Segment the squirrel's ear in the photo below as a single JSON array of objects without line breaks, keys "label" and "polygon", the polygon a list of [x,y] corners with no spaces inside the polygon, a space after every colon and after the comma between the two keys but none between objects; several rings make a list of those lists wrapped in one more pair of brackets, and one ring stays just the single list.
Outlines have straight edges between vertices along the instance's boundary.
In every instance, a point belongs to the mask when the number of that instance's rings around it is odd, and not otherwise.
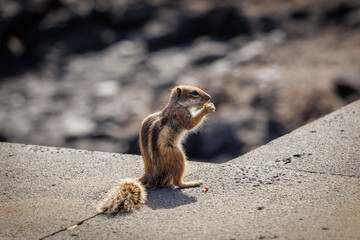
[{"label": "squirrel's ear", "polygon": [[177,88],[176,92],[177,90],[177,96],[180,97],[181,93],[181,89],[179,88]]}]

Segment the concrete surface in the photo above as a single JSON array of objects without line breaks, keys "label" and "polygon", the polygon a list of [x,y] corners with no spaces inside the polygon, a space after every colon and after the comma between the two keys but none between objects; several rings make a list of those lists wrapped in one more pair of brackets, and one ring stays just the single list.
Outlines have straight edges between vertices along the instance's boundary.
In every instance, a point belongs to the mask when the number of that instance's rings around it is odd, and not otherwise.
[{"label": "concrete surface", "polygon": [[37,239],[45,237],[49,239],[360,239],[360,100],[341,109],[249,153],[223,164],[216,164],[200,162],[188,162],[187,180],[202,179],[209,190],[206,194],[202,188],[149,190],[148,204],[133,213],[110,216],[96,215],[95,207],[109,189],[119,180],[126,177],[133,177],[141,175],[143,167],[141,157],[128,155],[6,143],[0,143],[0,239]]}]

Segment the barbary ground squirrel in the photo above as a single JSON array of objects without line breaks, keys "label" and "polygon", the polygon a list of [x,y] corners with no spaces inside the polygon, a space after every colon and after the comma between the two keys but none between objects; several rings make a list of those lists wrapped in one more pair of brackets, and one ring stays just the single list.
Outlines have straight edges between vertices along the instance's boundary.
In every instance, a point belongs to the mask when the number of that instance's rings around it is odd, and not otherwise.
[{"label": "barbary ground squirrel", "polygon": [[[143,120],[139,133],[139,143],[142,157],[144,161],[145,172],[142,177],[135,179],[128,179],[124,180],[114,187],[107,197],[101,203],[98,208],[98,213],[105,213],[110,214],[118,212],[128,212],[139,207],[146,202],[147,195],[145,187],[151,188],[172,187],[195,187],[203,184],[200,180],[189,182],[183,182],[183,176],[185,169],[186,156],[182,148],[182,142],[188,130],[192,130],[199,126],[206,115],[216,112],[214,104],[209,102],[211,96],[199,88],[191,86],[182,85],[174,88],[171,91],[169,102],[163,110],[150,115]],[[200,108],[194,115],[191,110]]]}]

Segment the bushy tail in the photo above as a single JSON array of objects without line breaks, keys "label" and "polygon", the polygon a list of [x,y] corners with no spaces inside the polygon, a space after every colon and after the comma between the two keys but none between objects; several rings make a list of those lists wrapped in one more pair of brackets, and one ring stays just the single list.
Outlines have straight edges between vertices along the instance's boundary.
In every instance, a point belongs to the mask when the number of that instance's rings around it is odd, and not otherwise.
[{"label": "bushy tail", "polygon": [[146,202],[147,197],[147,193],[145,188],[142,183],[137,180],[133,179],[125,179],[117,184],[109,193],[107,197],[101,202],[97,209],[97,213],[113,214],[119,212],[128,212],[138,208]]}]

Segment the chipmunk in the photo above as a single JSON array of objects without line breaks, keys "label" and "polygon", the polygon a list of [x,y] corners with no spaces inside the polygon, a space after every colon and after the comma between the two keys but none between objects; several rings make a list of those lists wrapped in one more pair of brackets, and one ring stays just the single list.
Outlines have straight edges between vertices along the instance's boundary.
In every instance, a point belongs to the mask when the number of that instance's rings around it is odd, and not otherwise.
[{"label": "chipmunk", "polygon": [[[201,186],[202,180],[187,182],[183,182],[183,176],[185,169],[186,157],[182,147],[182,141],[189,130],[192,130],[199,126],[206,115],[215,112],[215,106],[210,101],[211,96],[199,88],[191,86],[182,85],[176,87],[171,90],[170,98],[166,107],[161,111],[150,115],[143,120],[139,133],[139,144],[144,164],[145,172],[142,177],[133,180],[129,179],[122,181],[109,193],[108,197],[104,199],[98,208],[98,213],[105,213],[110,214],[118,212],[127,212],[138,208],[146,202],[147,195],[145,187],[150,188],[173,187],[178,187],[183,188]],[[202,108],[194,114],[190,113],[193,108]]]}]

